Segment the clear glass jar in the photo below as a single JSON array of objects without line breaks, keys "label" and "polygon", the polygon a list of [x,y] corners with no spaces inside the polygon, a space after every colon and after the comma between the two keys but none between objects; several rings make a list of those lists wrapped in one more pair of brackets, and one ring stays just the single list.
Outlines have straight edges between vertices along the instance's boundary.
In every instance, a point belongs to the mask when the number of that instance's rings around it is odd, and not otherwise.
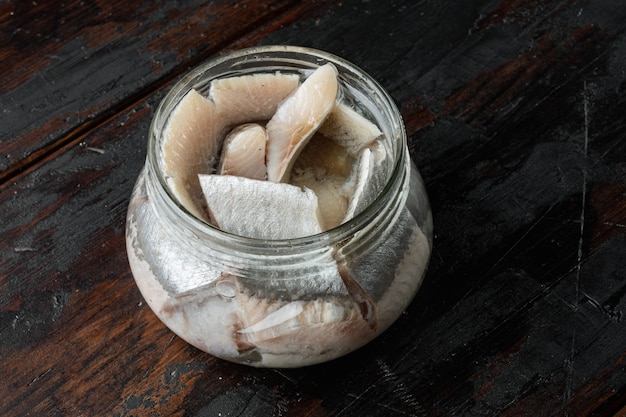
[{"label": "clear glass jar", "polygon": [[[404,127],[398,110],[389,95],[370,77],[354,65],[328,53],[301,47],[265,46],[238,51],[212,60],[192,71],[173,87],[158,107],[150,128],[147,160],[133,191],[128,211],[126,231],[127,252],[133,275],[147,303],[164,324],[186,341],[200,349],[223,359],[258,367],[298,367],[327,361],[351,352],[375,338],[395,321],[412,300],[422,281],[432,250],[432,219],[426,192],[421,177],[409,158]],[[266,240],[246,238],[221,231],[188,210],[173,191],[163,171],[162,151],[164,130],[173,109],[191,87],[205,93],[212,79],[259,72],[308,73],[326,62],[332,62],[338,71],[343,99],[377,125],[384,134],[386,143],[393,157],[385,175],[388,180],[380,193],[362,212],[336,228],[311,236],[285,240]]]}]

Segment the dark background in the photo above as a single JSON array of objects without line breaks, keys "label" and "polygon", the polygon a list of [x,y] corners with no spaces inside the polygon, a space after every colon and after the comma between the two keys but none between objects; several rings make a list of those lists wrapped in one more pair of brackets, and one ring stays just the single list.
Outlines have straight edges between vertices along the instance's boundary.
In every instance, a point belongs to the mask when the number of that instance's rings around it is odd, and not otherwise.
[{"label": "dark background", "polygon": [[[626,416],[626,166],[626,5],[617,0],[299,1],[182,2],[14,1],[0,3],[0,371],[0,415],[85,416],[108,415],[233,416]],[[435,248],[423,287],[401,318],[380,338],[351,355],[326,364],[295,370],[254,369],[217,360],[177,339],[151,312],[132,281],[124,245],[124,221],[131,189],[144,162],[148,126],[158,102],[177,79],[204,60],[227,51],[257,44],[292,44],[318,48],[347,58],[373,76],[393,96],[405,119],[411,155],[423,175],[431,200],[435,225]]]}]

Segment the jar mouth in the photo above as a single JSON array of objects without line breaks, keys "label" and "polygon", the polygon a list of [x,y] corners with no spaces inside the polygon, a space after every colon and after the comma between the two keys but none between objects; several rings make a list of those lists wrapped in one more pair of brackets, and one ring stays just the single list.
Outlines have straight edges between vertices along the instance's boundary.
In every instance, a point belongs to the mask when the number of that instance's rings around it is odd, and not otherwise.
[{"label": "jar mouth", "polygon": [[[242,49],[209,60],[192,70],[174,85],[161,101],[151,122],[147,158],[149,162],[147,172],[150,179],[148,187],[155,198],[161,200],[169,221],[181,222],[195,237],[216,239],[228,246],[265,251],[340,244],[347,240],[390,209],[389,203],[407,176],[407,140],[405,128],[399,111],[390,95],[370,76],[358,67],[342,58],[330,53],[306,47],[279,45],[269,45]],[[195,216],[178,198],[167,181],[159,160],[162,132],[166,125],[171,112],[179,100],[200,81],[207,71],[219,67],[225,69],[239,67],[229,72],[222,72],[208,80],[243,72],[272,68],[263,66],[264,61],[275,63],[280,60],[280,67],[285,68],[291,64],[300,69],[314,69],[328,62],[333,63],[339,72],[339,78],[346,77],[354,78],[368,90],[368,98],[377,105],[386,124],[379,127],[387,137],[393,154],[393,165],[385,185],[372,202],[350,219],[331,229],[312,235],[286,239],[260,239],[243,236],[227,232]]]}]

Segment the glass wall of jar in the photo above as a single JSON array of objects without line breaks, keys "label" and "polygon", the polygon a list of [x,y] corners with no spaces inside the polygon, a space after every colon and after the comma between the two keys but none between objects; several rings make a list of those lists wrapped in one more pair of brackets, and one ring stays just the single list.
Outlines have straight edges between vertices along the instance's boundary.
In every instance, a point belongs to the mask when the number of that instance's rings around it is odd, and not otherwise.
[{"label": "glass wall of jar", "polygon": [[[242,50],[212,60],[192,71],[174,86],[157,109],[150,130],[146,164],[138,179],[129,204],[126,235],[128,256],[135,281],[150,307],[163,323],[184,340],[200,349],[223,359],[259,367],[298,367],[327,361],[349,353],[374,339],[397,319],[414,297],[424,277],[432,246],[432,219],[428,200],[422,179],[408,154],[405,130],[397,108],[388,94],[369,76],[351,63],[328,53],[301,47],[266,46]],[[185,149],[174,162],[166,161],[167,145],[164,132],[176,107],[192,88],[210,99],[212,80],[256,74],[295,74],[301,82],[315,69],[330,61],[337,70],[340,90],[338,101],[376,125],[382,133],[379,143],[384,157],[377,161],[375,178],[381,182],[376,194],[368,197],[366,206],[347,221],[321,233],[288,239],[257,239],[225,232],[211,224],[195,175],[214,171],[215,159],[203,149]],[[190,176],[182,183],[177,184],[172,172]]]}]

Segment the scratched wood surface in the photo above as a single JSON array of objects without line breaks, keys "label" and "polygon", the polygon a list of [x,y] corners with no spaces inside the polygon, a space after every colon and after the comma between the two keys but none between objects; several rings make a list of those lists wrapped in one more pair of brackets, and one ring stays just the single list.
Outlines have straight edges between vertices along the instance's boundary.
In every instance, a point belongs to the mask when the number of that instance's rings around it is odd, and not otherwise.
[{"label": "scratched wood surface", "polygon": [[[13,1],[0,3],[0,416],[134,416],[603,416],[626,415],[626,123],[626,9],[619,0],[317,1],[167,2]],[[162,325],[145,304],[131,277],[124,247],[124,220],[130,192],[144,161],[148,124],[161,97],[183,73],[207,58],[226,51],[255,44],[295,44],[323,49],[351,60],[376,78],[394,97],[405,119],[411,153],[427,184],[435,219],[435,249],[423,288],[397,323],[369,346],[331,363],[295,370],[253,369],[220,361],[187,345]]]}]

